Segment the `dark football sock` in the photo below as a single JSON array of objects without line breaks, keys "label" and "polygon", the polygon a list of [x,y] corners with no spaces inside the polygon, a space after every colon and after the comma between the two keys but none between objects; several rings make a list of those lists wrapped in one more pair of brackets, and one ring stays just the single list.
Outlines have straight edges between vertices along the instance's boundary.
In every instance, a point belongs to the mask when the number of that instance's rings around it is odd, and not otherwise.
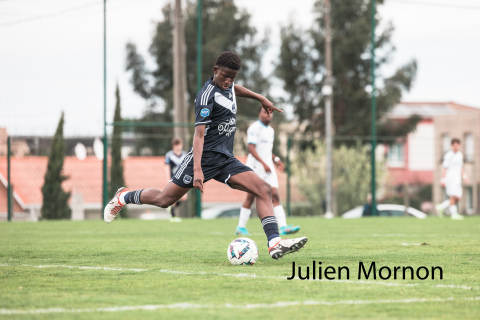
[{"label": "dark football sock", "polygon": [[269,241],[274,238],[279,237],[278,225],[275,217],[273,216],[268,216],[264,218],[261,221],[263,228],[268,240]]},{"label": "dark football sock", "polygon": [[170,209],[172,219],[173,218],[175,217],[175,206],[171,206]]},{"label": "dark football sock", "polygon": [[140,196],[142,192],[145,189],[140,189],[142,190],[137,190],[130,192],[128,192],[125,196],[125,203],[127,204],[131,203],[139,205],[143,204],[140,201]]}]

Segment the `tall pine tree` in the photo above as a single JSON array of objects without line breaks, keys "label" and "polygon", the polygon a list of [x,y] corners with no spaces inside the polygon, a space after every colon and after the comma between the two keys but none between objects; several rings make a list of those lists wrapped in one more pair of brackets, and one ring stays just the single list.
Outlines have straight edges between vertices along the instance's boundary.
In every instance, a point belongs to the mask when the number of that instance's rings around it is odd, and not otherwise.
[{"label": "tall pine tree", "polygon": [[[371,1],[359,0],[331,0],[331,25],[333,76],[335,81],[333,95],[333,121],[336,134],[340,136],[370,136],[370,108],[371,98],[369,93],[371,80],[370,69],[371,64],[370,23]],[[284,81],[284,88],[288,95],[288,101],[294,105],[294,112],[299,120],[307,123],[306,132],[323,134],[325,117],[323,111],[325,103],[321,93],[326,74],[324,58],[325,33],[324,22],[324,0],[317,0],[314,6],[315,20],[309,30],[303,30],[292,24],[283,27],[281,31],[281,50],[275,74]],[[402,91],[410,89],[415,78],[417,67],[416,61],[413,60],[399,68],[391,76],[384,76],[380,71],[383,65],[390,61],[395,48],[391,41],[394,28],[390,23],[381,24],[377,20],[376,44],[377,116],[377,132],[379,136],[403,136],[415,129],[420,117],[414,116],[402,123],[390,121],[386,115],[401,99]],[[377,0],[377,4],[383,4],[382,0]]]},{"label": "tall pine tree", "polygon": [[42,216],[45,219],[69,219],[71,216],[71,209],[69,206],[68,201],[71,194],[70,192],[65,192],[62,187],[62,182],[69,178],[62,173],[65,153],[65,143],[63,134],[64,118],[63,111],[53,139],[48,161],[48,165],[43,187],[42,188],[43,202],[41,210]]},{"label": "tall pine tree", "polygon": [[[114,126],[112,139],[111,146],[111,161],[110,174],[109,193],[109,197],[112,198],[118,189],[125,186],[124,175],[124,171],[122,157],[121,153],[122,145],[122,126]],[[115,94],[116,98],[116,104],[114,117],[113,122],[122,122],[121,111],[121,102],[119,88],[117,83]],[[125,207],[124,209],[120,211],[120,215],[122,218],[127,216],[127,211]]]},{"label": "tall pine tree", "polygon": [[[238,8],[233,0],[203,0],[203,24],[202,55],[203,59],[202,68],[202,84],[213,75],[213,66],[218,55],[224,51],[233,51],[239,54],[242,60],[242,68],[235,82],[245,86],[268,97],[269,82],[261,72],[262,55],[268,47],[267,35],[258,40],[256,29],[251,24],[251,15],[247,12]],[[126,69],[131,72],[131,80],[134,91],[147,101],[147,108],[141,121],[173,122],[173,53],[172,49],[173,7],[170,3],[162,8],[163,17],[157,24],[149,51],[156,64],[155,70],[148,70],[145,64],[145,60],[139,53],[134,43],[128,43],[126,47],[127,51]],[[189,119],[193,122],[194,108],[194,101],[197,91],[197,62],[196,58],[197,50],[197,1],[187,1],[184,17],[185,21],[187,88],[188,97]],[[170,149],[170,139],[159,139],[154,135],[163,134],[173,134],[173,128],[143,127],[135,130],[144,134],[137,142],[137,151],[147,146],[156,155],[162,155]],[[249,120],[257,118],[259,103],[248,99],[237,98],[238,103],[237,120],[237,130],[244,132]],[[278,112],[275,116],[276,122],[283,117]]]}]

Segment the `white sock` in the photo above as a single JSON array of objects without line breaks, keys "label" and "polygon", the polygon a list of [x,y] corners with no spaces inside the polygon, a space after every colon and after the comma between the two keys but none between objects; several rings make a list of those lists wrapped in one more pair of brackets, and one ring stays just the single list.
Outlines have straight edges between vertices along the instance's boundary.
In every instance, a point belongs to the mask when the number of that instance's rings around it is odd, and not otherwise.
[{"label": "white sock", "polygon": [[277,221],[279,228],[283,227],[287,225],[285,212],[283,206],[281,205],[277,205],[279,206],[274,207],[274,214],[277,220]]},{"label": "white sock", "polygon": [[251,209],[246,209],[248,208],[241,207],[239,219],[238,227],[245,228],[247,224],[251,214]]},{"label": "white sock", "polygon": [[448,199],[446,200],[440,204],[439,205],[441,208],[442,209],[444,210],[450,206],[450,200]]},{"label": "white sock", "polygon": [[454,216],[458,214],[457,210],[457,206],[456,205],[452,205],[449,207],[449,211],[452,217],[453,216]]},{"label": "white sock", "polygon": [[121,193],[119,197],[119,201],[122,205],[126,205],[125,196],[128,192],[125,192]]},{"label": "white sock", "polygon": [[268,244],[269,248],[271,247],[281,240],[281,238],[280,237],[276,237],[274,238],[270,240],[269,240]]}]

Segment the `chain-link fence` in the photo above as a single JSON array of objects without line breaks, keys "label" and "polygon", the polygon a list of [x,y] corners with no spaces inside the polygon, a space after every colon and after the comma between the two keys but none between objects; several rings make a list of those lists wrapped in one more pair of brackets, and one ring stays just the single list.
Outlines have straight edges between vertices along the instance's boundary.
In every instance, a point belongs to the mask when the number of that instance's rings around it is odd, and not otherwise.
[{"label": "chain-link fence", "polygon": [[[41,218],[102,219],[103,173],[103,142],[97,137],[62,137],[63,151],[54,137],[24,136],[7,137],[5,133],[0,140],[0,220],[37,220]],[[377,169],[376,174],[378,215],[404,215],[400,209],[382,209],[384,205],[405,205],[429,214],[435,214],[434,205],[446,199],[445,192],[440,183],[443,156],[450,148],[449,140],[442,134],[434,140],[410,135],[404,138],[382,138],[376,149]],[[164,189],[170,180],[171,169],[164,156],[172,149],[173,127],[134,125],[126,123],[120,136],[108,136],[107,177],[109,198],[119,186],[125,186],[132,190],[148,188]],[[277,152],[285,165],[285,171],[277,170],[280,200],[290,216],[322,216],[326,210],[326,151],[324,138],[292,138],[288,134],[278,133],[276,138],[280,141]],[[370,142],[369,138],[347,137],[335,137],[333,145],[332,209],[337,216],[354,209],[362,215],[371,215],[370,200],[371,173],[370,166]],[[477,156],[479,141],[466,133],[460,150],[464,155],[464,170],[469,180],[463,183],[463,197],[460,203],[460,211],[464,214],[478,214],[479,182]],[[211,180],[205,187],[205,192],[201,197],[201,207],[206,208],[218,208],[220,216],[236,216],[246,193],[229,188],[224,184]],[[129,205],[122,216],[133,218],[157,219],[169,218],[167,210],[151,206],[141,206]],[[176,209],[180,216],[195,216],[200,199],[196,199],[197,189],[188,192],[189,200]],[[246,144],[245,135],[239,134],[236,142],[235,153],[240,161],[245,163],[248,156],[241,144]],[[193,128],[189,128],[189,136],[185,139],[182,150],[187,151],[191,146]],[[121,160],[115,159],[115,152],[120,155]]]},{"label": "chain-link fence", "polygon": [[[401,206],[410,207],[430,215],[435,215],[435,204],[443,201],[448,198],[440,182],[443,171],[442,161],[445,153],[450,150],[451,137],[443,135],[428,137],[418,136],[422,133],[414,133],[406,137],[397,138],[387,137],[380,137],[376,152],[376,168],[375,177],[377,189],[377,212],[371,212],[371,150],[369,138],[349,137],[336,137],[333,142],[332,160],[333,164],[332,195],[333,212],[338,216],[350,211],[349,216],[379,215],[384,216],[397,216],[410,215]],[[325,140],[321,138],[314,139],[289,139],[287,146],[289,158],[287,167],[290,174],[286,175],[286,201],[289,214],[296,216],[320,216],[326,213],[326,168],[327,158]],[[464,171],[468,179],[462,182],[463,196],[460,202],[460,211],[464,214],[479,214],[479,171],[475,156],[480,142],[467,132],[460,150],[464,156]]]}]

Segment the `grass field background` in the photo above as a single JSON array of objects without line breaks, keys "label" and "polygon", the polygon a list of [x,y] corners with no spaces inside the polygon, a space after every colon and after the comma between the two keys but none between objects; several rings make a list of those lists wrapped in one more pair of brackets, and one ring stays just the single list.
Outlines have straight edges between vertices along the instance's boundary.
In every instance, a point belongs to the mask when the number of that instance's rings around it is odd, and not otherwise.
[{"label": "grass field background", "polygon": [[[268,256],[265,237],[258,219],[251,219],[248,227],[260,251],[258,262],[252,266],[231,266],[226,257],[227,246],[234,238],[235,220],[184,220],[181,224],[162,221],[120,220],[107,225],[102,221],[61,221],[30,223],[0,223],[0,318],[9,319],[312,319],[404,319],[413,318],[480,319],[480,217],[470,217],[462,221],[432,218],[422,220],[411,218],[373,218],[353,220],[308,218],[291,218],[288,222],[302,225],[300,235],[310,238],[305,248],[278,261]],[[358,261],[366,263],[373,261],[379,266],[442,266],[444,273],[444,280],[367,280],[366,284],[357,280]],[[292,261],[303,267],[311,266],[313,260],[322,262],[323,266],[349,266],[351,274],[350,281],[343,282],[286,280],[291,274]],[[136,306],[155,305],[156,310],[122,310],[115,307]],[[39,311],[50,308],[79,309],[74,312]],[[102,267],[119,269],[83,269],[77,267]],[[17,314],[18,310],[31,310],[35,313]],[[109,311],[100,311],[95,308],[114,308]],[[428,245],[401,245],[423,243]]]}]

